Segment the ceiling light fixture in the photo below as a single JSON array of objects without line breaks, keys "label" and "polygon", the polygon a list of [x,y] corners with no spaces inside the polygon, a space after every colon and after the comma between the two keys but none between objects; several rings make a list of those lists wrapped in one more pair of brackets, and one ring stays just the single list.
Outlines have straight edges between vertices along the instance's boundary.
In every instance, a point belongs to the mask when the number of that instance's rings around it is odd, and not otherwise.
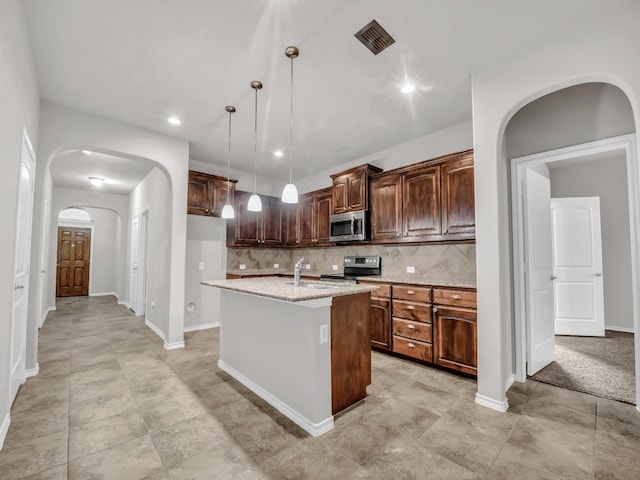
[{"label": "ceiling light fixture", "polygon": [[229,114],[228,142],[227,174],[227,194],[226,203],[223,208],[221,213],[221,217],[225,219],[231,219],[235,218],[235,215],[233,207],[230,202],[230,170],[231,148],[231,114],[235,112],[236,110],[234,106],[226,106],[225,109]]},{"label": "ceiling light fixture", "polygon": [[414,85],[410,83],[407,83],[403,85],[401,91],[406,94],[411,93],[414,91],[415,91],[415,85]]},{"label": "ceiling light fixture", "polygon": [[276,157],[283,157],[284,153],[280,150],[278,150],[273,153],[273,155]]},{"label": "ceiling light fixture", "polygon": [[182,123],[180,119],[179,118],[175,116],[172,116],[167,118],[168,123],[172,124],[173,125],[179,125]]},{"label": "ceiling light fixture", "polygon": [[290,71],[291,81],[290,115],[290,174],[289,183],[286,184],[282,192],[282,202],[292,204],[298,203],[298,192],[296,186],[292,183],[293,161],[293,96],[293,61],[299,54],[299,49],[294,46],[288,46],[285,50],[285,54],[291,61],[291,67]]},{"label": "ceiling light fixture", "polygon": [[260,81],[252,81],[250,85],[255,90],[254,131],[254,190],[248,201],[247,210],[255,212],[262,212],[262,205],[260,197],[257,194],[257,126],[258,90],[262,89],[263,85]]},{"label": "ceiling light fixture", "polygon": [[103,178],[97,177],[88,177],[89,180],[91,184],[97,187],[101,187],[103,184],[105,180]]},{"label": "ceiling light fixture", "polygon": [[81,153],[84,155],[89,156],[93,153],[91,151],[87,150],[81,150]]}]

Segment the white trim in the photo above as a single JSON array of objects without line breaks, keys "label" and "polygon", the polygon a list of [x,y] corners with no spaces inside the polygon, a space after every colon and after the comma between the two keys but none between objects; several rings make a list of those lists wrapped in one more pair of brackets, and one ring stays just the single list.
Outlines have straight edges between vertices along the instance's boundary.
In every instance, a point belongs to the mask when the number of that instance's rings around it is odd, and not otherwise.
[{"label": "white trim", "polygon": [[117,298],[118,298],[117,294],[114,292],[101,292],[97,293],[90,293],[89,296],[114,296]]},{"label": "white trim", "polygon": [[155,325],[145,318],[145,325],[147,326],[155,333],[164,341],[165,339],[165,334]]},{"label": "white trim", "polygon": [[[621,150],[625,152],[626,158],[630,229],[630,244],[634,246],[640,244],[640,178],[635,133],[619,136],[511,159],[512,224],[513,256],[513,277],[515,324],[515,379],[523,383],[526,378],[526,324],[525,303],[523,218],[521,197],[522,189],[522,177],[526,169],[533,166],[571,158],[578,159],[587,155]],[[631,260],[633,303],[634,332],[640,332],[640,256],[636,248],[631,248]],[[635,335],[634,347],[635,353],[636,404],[640,406],[640,335]]]},{"label": "white trim", "polygon": [[42,328],[42,327],[44,324],[49,313],[49,312],[54,311],[56,310],[56,306],[49,306],[51,307],[47,307],[41,318],[41,320],[38,328]]},{"label": "white trim", "polygon": [[629,333],[634,333],[634,329],[632,328],[625,327],[611,326],[605,325],[605,330],[609,330],[614,331]]},{"label": "white trim", "polygon": [[509,390],[509,389],[513,384],[515,380],[514,376],[513,374],[508,376],[505,382],[505,392]]},{"label": "white trim", "polygon": [[202,330],[208,329],[215,328],[220,326],[220,322],[213,322],[215,323],[210,323],[184,327],[184,331],[185,333]]},{"label": "white trim", "polygon": [[293,409],[269,392],[264,389],[230,366],[226,365],[225,362],[219,359],[218,363],[218,367],[227,373],[260,397],[314,437],[317,437],[330,430],[334,427],[334,417],[330,416],[318,423],[314,423]]},{"label": "white trim", "polygon": [[0,451],[2,448],[11,423],[10,416],[9,412],[7,412],[1,426],[0,427]]},{"label": "white trim", "polygon": [[491,408],[492,409],[503,413],[507,411],[509,407],[508,399],[505,397],[503,401],[500,402],[491,398],[485,396],[478,393],[476,393],[475,399],[475,403],[485,407]]},{"label": "white trim", "polygon": [[118,300],[117,303],[119,305],[123,305],[129,309],[131,309],[129,304],[127,303],[129,302],[123,301]]},{"label": "white trim", "polygon": [[33,377],[38,375],[39,371],[39,363],[36,363],[36,365],[34,368],[25,370],[25,377],[28,378]]},{"label": "white trim", "polygon": [[183,348],[185,347],[185,342],[183,341],[168,343],[165,341],[163,346],[165,350],[173,350]]}]

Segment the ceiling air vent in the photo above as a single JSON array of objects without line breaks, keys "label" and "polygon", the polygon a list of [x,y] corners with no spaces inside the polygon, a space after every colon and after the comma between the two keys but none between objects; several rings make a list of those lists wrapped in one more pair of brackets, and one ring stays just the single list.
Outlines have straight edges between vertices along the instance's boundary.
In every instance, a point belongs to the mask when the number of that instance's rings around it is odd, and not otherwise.
[{"label": "ceiling air vent", "polygon": [[396,41],[380,26],[380,24],[375,20],[372,21],[355,34],[354,36],[364,44],[373,54],[377,55]]}]

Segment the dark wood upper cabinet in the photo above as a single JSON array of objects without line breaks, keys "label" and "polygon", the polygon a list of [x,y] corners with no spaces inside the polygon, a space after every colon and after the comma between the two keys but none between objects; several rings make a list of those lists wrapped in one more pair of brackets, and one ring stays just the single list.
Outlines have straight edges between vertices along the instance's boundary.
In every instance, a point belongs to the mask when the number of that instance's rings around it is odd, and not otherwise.
[{"label": "dark wood upper cabinet", "polygon": [[298,220],[299,240],[297,244],[300,246],[324,246],[333,245],[329,239],[330,230],[329,227],[329,218],[333,211],[333,196],[332,187],[310,192],[300,196],[298,208]]},{"label": "dark wood upper cabinet", "polygon": [[465,240],[475,238],[475,217],[473,151],[470,150],[440,157],[386,172],[373,175],[370,182],[371,206],[371,238],[373,243],[393,243]]},{"label": "dark wood upper cabinet", "polygon": [[226,178],[194,171],[189,171],[188,186],[187,213],[191,214],[207,216],[221,216],[222,209],[227,200],[227,195],[229,195],[229,200],[233,205],[235,196],[235,184],[238,180],[233,180],[227,181]]},{"label": "dark wood upper cabinet", "polygon": [[432,166],[414,170],[403,175],[403,215],[404,223],[403,236],[408,237],[423,237],[441,234],[440,177],[440,166]]},{"label": "dark wood upper cabinet", "polygon": [[402,207],[403,203],[402,194],[402,176],[399,174],[385,174],[371,180],[370,186],[371,204],[370,218],[371,224],[371,238],[373,241],[380,240],[396,240],[402,236]]},{"label": "dark wood upper cabinet", "polygon": [[286,204],[282,204],[283,216],[285,224],[285,246],[290,247],[294,247],[298,245],[300,240],[300,231],[298,219],[298,205]]},{"label": "dark wood upper cabinet", "polygon": [[236,195],[235,210],[235,219],[228,222],[227,227],[227,246],[234,247],[243,247],[260,246],[277,247],[285,245],[285,234],[283,210],[279,198],[261,195],[262,207],[262,212],[252,212],[247,210],[248,199],[252,195],[248,192],[237,191]]},{"label": "dark wood upper cabinet", "polygon": [[[227,223],[228,243],[231,246],[257,246],[259,234],[258,213],[249,211],[247,209],[248,200],[251,194],[248,192],[236,191],[235,214],[235,221],[230,221]],[[231,239],[230,237],[229,232],[231,232]]]},{"label": "dark wood upper cabinet", "polygon": [[333,212],[333,193],[331,187],[315,192],[315,198],[316,234],[317,244],[322,245],[330,245],[330,216]]},{"label": "dark wood upper cabinet", "polygon": [[454,234],[475,233],[475,205],[474,182],[474,167],[473,156],[470,154],[443,164],[441,172],[442,178],[442,231],[443,235]]},{"label": "dark wood upper cabinet", "polygon": [[299,196],[299,208],[298,217],[300,236],[298,244],[301,246],[311,246],[315,244],[315,197],[313,193],[308,193]]},{"label": "dark wood upper cabinet", "polygon": [[266,246],[281,246],[285,244],[284,233],[283,212],[282,203],[279,197],[262,196],[262,211],[260,215],[260,243]]},{"label": "dark wood upper cabinet", "polygon": [[366,164],[330,176],[333,180],[333,213],[335,214],[368,209],[369,205],[369,179],[370,175],[383,171],[379,168],[368,164]]}]

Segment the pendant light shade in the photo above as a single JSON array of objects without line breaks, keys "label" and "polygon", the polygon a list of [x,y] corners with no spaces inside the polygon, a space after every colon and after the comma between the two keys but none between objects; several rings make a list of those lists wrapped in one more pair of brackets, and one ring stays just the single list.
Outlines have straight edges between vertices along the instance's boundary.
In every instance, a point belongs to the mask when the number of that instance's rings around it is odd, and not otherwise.
[{"label": "pendant light shade", "polygon": [[221,217],[225,219],[231,219],[235,218],[234,209],[230,202],[230,169],[231,147],[231,114],[235,112],[236,110],[234,106],[226,106],[225,109],[229,114],[228,144],[228,150],[227,173],[227,196],[225,205],[224,205],[221,213]]},{"label": "pendant light shade", "polygon": [[251,81],[251,87],[255,92],[255,99],[254,144],[254,188],[253,193],[250,197],[247,206],[247,210],[254,212],[262,212],[262,205],[260,197],[257,194],[257,120],[258,90],[263,88],[261,81]]},{"label": "pendant light shade", "polygon": [[285,50],[285,54],[291,61],[290,73],[291,79],[290,115],[290,174],[289,183],[285,185],[282,194],[282,202],[292,204],[298,203],[298,194],[296,186],[292,183],[293,161],[293,85],[294,87],[293,78],[293,61],[299,54],[299,49],[294,46],[288,46]]}]

